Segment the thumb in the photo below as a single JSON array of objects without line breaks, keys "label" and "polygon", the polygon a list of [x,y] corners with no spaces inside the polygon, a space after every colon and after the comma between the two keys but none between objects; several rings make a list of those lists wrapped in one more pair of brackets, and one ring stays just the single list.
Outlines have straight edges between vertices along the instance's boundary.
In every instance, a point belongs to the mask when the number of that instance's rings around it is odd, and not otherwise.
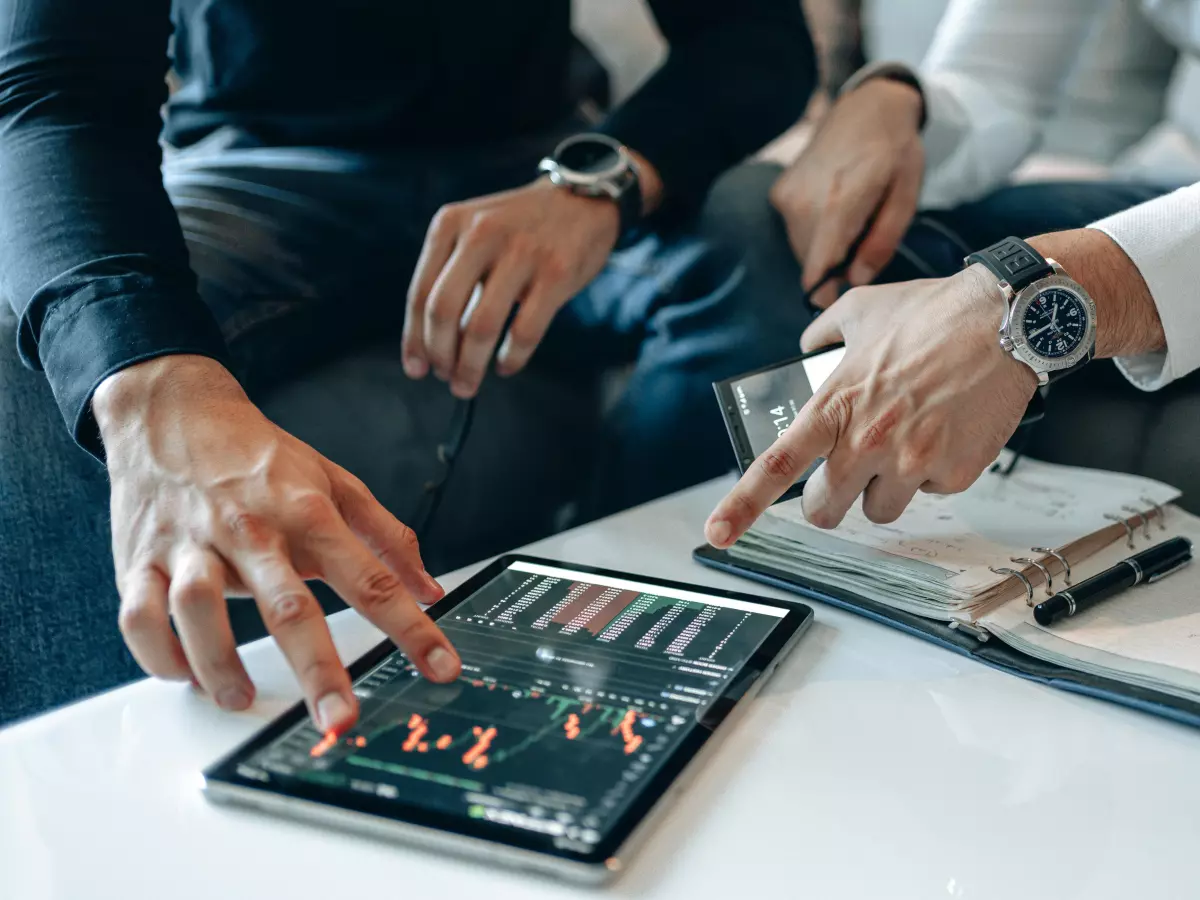
[{"label": "thumb", "polygon": [[844,338],[839,308],[836,304],[819,316],[806,328],[801,337],[800,344],[802,351],[806,353],[831,345],[844,342]]}]

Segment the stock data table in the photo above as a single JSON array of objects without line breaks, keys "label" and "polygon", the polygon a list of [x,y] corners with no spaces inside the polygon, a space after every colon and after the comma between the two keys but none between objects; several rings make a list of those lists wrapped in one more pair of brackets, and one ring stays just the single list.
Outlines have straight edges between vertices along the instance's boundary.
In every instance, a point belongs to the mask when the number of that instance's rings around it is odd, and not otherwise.
[{"label": "stock data table", "polygon": [[[605,895],[677,900],[756,896],[832,898],[990,898],[1120,900],[1133,896],[1200,898],[1194,855],[1200,839],[1200,732],[1012,678],[849,614],[816,606],[818,620],[640,849],[628,871]],[[245,715],[223,714],[184,686],[142,682],[0,732],[0,898],[105,900],[382,897],[523,900],[595,897],[598,891],[207,803],[199,791],[199,772],[299,697],[277,649],[266,640],[244,649],[247,666],[260,688],[257,705]],[[364,697],[364,720],[351,746],[330,747],[316,756],[333,778],[341,765],[385,790],[392,774],[381,769],[371,741],[392,741],[429,776],[479,782],[504,767],[546,764],[539,743],[548,735],[578,744],[584,766],[653,754],[680,698],[659,707],[633,703],[651,671],[629,668],[626,681],[582,704],[573,684],[533,687],[522,672],[489,666],[489,674],[466,678],[452,704],[411,696],[383,710]],[[751,636],[736,610],[695,611],[668,622],[673,600],[533,573],[518,573],[451,624],[460,643],[473,632],[536,630],[537,622],[610,647],[615,659],[647,660],[644,642],[664,641],[695,670],[706,673]],[[749,592],[774,593],[691,562],[705,516],[729,482],[722,480],[533,545],[527,552],[564,561]],[[348,662],[377,644],[379,634],[351,612],[330,619],[338,646]],[[474,715],[479,691],[511,693],[510,718],[491,724]],[[411,675],[402,665],[389,662],[359,686],[369,695]],[[316,734],[297,730],[295,754],[311,760]],[[288,747],[262,764],[289,765]],[[473,569],[441,579],[451,588]]]}]

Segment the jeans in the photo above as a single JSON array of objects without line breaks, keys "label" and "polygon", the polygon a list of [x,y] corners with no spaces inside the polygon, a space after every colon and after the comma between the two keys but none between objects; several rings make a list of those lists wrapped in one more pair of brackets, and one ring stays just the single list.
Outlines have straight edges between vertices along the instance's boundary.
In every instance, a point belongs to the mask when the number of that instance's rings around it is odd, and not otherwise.
[{"label": "jeans", "polygon": [[[187,151],[167,153],[163,180],[178,212],[202,296],[222,327],[239,377],[256,403],[277,423],[362,478],[386,507],[407,522],[425,499],[425,485],[446,475],[437,450],[457,427],[462,407],[436,379],[412,382],[401,371],[399,343],[407,285],[429,221],[440,205],[523,184],[559,133],[464,151],[403,151],[371,155],[323,149],[257,147],[235,131],[222,131]],[[711,236],[698,232],[696,221],[658,232],[614,257],[607,269],[560,313],[527,371],[510,379],[487,378],[475,403],[473,425],[421,546],[428,568],[436,574],[528,542],[563,524],[563,509],[576,508],[576,518],[600,515],[721,474],[733,461],[710,382],[793,354],[810,315],[804,305],[749,290],[743,259],[775,224],[766,206],[744,206],[736,193],[718,187],[702,220],[714,226]],[[0,303],[0,674],[0,724],[115,686],[141,675],[118,634],[106,472],[71,443],[43,377],[20,366],[15,349],[16,320]],[[253,602],[235,598],[229,602],[235,633],[243,641],[264,633]],[[612,402],[601,401],[605,376],[621,370],[623,388]],[[327,610],[341,605],[329,593],[318,593]]]},{"label": "jeans", "polygon": [[[1200,466],[1196,465],[1196,447],[1200,445],[1200,372],[1196,372],[1156,392],[1147,393],[1131,385],[1110,361],[1098,360],[1051,387],[1046,398],[1046,416],[1031,428],[1023,450],[1033,457],[1056,463],[1136,473],[1171,483],[1184,493],[1179,505],[1200,514]],[[877,278],[883,283],[950,275],[961,269],[964,256],[1010,235],[1029,237],[1048,232],[1078,228],[1168,192],[1165,187],[1128,182],[1082,182],[1074,183],[1034,183],[1004,187],[979,200],[948,210],[922,212],[917,216],[894,260]],[[747,284],[742,288],[760,294],[782,296],[794,290],[801,271],[787,242],[782,220],[777,221],[768,241],[755,246],[746,262]],[[743,167],[729,174],[724,189],[745,205],[767,205],[766,194],[780,170],[775,165],[762,164]]]}]

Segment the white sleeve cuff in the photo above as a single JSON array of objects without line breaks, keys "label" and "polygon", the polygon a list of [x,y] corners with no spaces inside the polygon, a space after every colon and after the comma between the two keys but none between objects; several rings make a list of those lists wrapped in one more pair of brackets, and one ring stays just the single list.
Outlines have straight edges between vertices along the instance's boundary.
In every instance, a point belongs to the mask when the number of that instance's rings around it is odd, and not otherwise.
[{"label": "white sleeve cuff", "polygon": [[1200,184],[1196,184],[1106,218],[1090,226],[1108,235],[1129,257],[1138,268],[1150,291],[1163,326],[1167,347],[1165,351],[1116,359],[1117,366],[1135,386],[1148,391],[1156,390],[1200,367],[1200,252]]}]

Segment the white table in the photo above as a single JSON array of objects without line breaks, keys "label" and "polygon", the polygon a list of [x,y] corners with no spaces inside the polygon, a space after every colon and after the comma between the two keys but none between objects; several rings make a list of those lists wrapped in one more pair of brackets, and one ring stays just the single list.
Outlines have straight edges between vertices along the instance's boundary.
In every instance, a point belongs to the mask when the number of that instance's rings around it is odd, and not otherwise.
[{"label": "white table", "polygon": [[[1019,680],[848,614],[817,605],[817,622],[611,892],[614,897],[687,898],[931,898],[1070,898],[1200,897],[1200,732]],[[200,795],[198,772],[299,696],[276,648],[266,640],[245,648],[246,663],[260,689],[257,707],[241,715],[222,713],[183,685],[142,682],[0,732],[0,896],[7,900],[140,898],[359,898],[531,900],[598,895],[593,891],[210,804]],[[704,518],[727,483],[723,480],[528,547],[541,555],[682,580],[754,591],[752,584],[699,567],[689,557]],[[378,633],[348,611],[330,620],[342,654],[349,661],[378,641]],[[450,587],[471,573],[465,570],[443,580]]]}]

